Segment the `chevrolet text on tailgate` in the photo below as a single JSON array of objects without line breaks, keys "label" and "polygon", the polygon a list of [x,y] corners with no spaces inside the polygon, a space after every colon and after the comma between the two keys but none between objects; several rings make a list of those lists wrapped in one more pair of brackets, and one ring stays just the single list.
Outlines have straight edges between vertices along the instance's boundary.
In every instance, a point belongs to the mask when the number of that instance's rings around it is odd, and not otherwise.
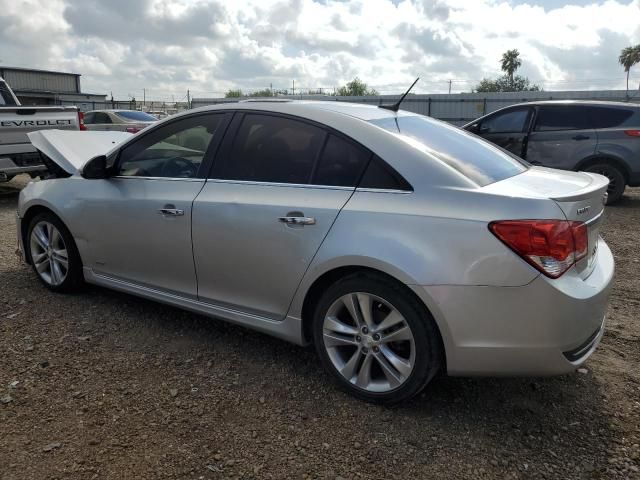
[{"label": "chevrolet text on tailgate", "polygon": [[27,134],[37,130],[46,129],[83,130],[82,113],[75,107],[61,107],[57,106],[43,107],[22,106],[7,83],[0,77],[0,182],[10,181],[16,174],[29,173],[33,178],[48,170],[41,156],[31,144]]}]

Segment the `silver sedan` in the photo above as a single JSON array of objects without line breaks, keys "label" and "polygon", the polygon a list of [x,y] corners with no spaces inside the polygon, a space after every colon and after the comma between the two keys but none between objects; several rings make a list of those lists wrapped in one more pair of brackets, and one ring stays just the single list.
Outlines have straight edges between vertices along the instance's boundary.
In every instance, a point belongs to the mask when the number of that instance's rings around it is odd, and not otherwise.
[{"label": "silver sedan", "polygon": [[538,375],[571,372],[589,357],[601,339],[614,266],[611,252],[599,234],[608,182],[604,176],[533,167],[466,132],[423,116],[370,106],[332,102],[277,102],[232,103],[190,111],[165,120],[133,136],[111,132],[39,132],[30,135],[32,142],[52,163],[51,179],[31,183],[20,193],[18,235],[25,258],[48,289],[69,292],[86,282],[134,294],[252,328],[301,345],[312,343],[331,376],[350,393],[368,401],[394,403],[419,393],[439,371],[452,375]]}]

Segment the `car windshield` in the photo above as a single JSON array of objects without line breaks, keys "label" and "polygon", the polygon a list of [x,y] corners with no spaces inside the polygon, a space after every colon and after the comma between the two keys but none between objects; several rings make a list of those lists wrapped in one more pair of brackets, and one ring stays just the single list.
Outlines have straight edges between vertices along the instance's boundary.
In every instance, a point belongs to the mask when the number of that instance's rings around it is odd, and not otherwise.
[{"label": "car windshield", "polygon": [[407,115],[370,120],[371,123],[397,135],[415,147],[436,158],[459,172],[480,186],[484,186],[516,175],[528,169],[526,162],[487,142],[453,126],[418,115]]},{"label": "car windshield", "polygon": [[147,122],[153,122],[159,119],[144,112],[138,111],[118,111],[114,112],[119,116],[124,118],[128,120],[142,121]]}]

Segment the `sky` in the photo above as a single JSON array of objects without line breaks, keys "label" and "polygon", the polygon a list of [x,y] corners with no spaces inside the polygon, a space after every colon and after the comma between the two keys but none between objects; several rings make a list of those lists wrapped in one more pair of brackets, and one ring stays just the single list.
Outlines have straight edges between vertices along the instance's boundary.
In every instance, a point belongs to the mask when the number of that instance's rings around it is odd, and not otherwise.
[{"label": "sky", "polygon": [[[483,78],[500,76],[500,57],[506,49],[518,48],[523,65],[518,72],[547,90],[625,89],[625,73],[617,61],[621,48],[640,43],[640,0],[579,1],[545,0],[232,0],[0,0],[0,65],[67,71],[80,73],[83,92],[113,94],[116,99],[130,98],[183,101],[188,89],[192,97],[222,97],[227,90],[237,87],[249,92],[264,88],[285,89],[325,89],[332,91],[357,76],[383,94],[401,93],[417,76],[416,93],[446,93],[450,80],[452,92],[468,92]],[[638,89],[640,82],[640,64],[631,70],[630,88]]]}]

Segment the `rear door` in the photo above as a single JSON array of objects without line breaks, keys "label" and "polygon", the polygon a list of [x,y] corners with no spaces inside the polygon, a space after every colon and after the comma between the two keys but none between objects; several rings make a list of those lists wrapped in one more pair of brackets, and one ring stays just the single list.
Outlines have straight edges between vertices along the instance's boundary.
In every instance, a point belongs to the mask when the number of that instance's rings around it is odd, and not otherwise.
[{"label": "rear door", "polygon": [[521,106],[499,111],[481,120],[476,129],[476,133],[491,142],[501,147],[522,158],[525,158],[526,154],[527,137],[533,109],[531,107]]},{"label": "rear door", "polygon": [[281,115],[258,113],[237,113],[215,162],[211,175],[193,205],[193,246],[198,282],[198,297],[202,301],[275,319],[284,318],[296,289],[313,258],[341,209],[353,193],[356,183],[369,160],[370,153],[352,142],[315,124]]},{"label": "rear door", "polygon": [[544,104],[537,107],[534,125],[528,139],[526,158],[531,164],[569,170],[574,170],[582,160],[593,155],[596,151],[597,139],[595,130],[590,127],[588,111],[588,106],[579,104]]}]

